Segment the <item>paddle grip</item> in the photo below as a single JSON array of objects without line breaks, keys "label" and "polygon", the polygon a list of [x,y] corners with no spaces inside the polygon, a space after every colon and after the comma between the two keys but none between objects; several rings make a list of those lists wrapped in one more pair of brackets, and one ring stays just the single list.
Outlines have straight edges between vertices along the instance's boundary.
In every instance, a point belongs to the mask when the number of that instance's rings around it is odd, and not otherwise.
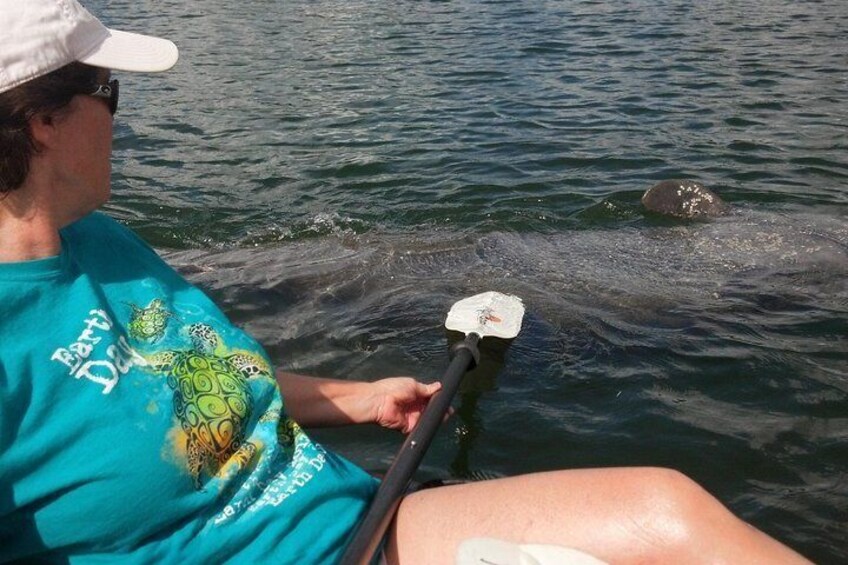
[{"label": "paddle grip", "polygon": [[478,343],[481,337],[472,333],[467,336],[460,346],[454,348],[453,357],[441,380],[442,388],[432,396],[417,425],[407,437],[382,481],[368,511],[357,529],[340,562],[341,565],[365,565],[369,563],[376,552],[402,497],[406,492],[412,478],[443,420],[458,389],[464,374],[479,358]]}]

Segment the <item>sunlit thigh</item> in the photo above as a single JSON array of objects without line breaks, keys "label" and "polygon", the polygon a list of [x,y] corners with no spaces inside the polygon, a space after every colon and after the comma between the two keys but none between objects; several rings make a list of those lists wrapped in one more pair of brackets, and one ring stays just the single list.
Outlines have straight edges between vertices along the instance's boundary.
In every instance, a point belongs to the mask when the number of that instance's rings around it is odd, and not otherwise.
[{"label": "sunlit thigh", "polygon": [[392,528],[386,552],[389,563],[420,564],[453,564],[459,543],[469,538],[490,537],[518,543],[551,544],[571,547],[612,563],[661,562],[710,562],[751,557],[791,557],[791,552],[736,518],[706,492],[681,474],[668,470],[652,468],[622,468],[618,469],[574,470],[535,474],[426,490],[407,497],[401,505]]}]

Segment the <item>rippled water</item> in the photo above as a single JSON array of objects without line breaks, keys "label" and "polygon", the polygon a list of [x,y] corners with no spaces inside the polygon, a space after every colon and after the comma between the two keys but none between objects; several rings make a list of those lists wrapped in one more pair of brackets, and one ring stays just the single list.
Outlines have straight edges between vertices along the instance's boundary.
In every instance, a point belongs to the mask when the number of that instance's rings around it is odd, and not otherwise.
[{"label": "rippled water", "polygon": [[[673,466],[690,474],[745,518],[821,563],[838,563],[848,555],[848,440],[848,158],[848,90],[847,11],[842,1],[572,2],[264,2],[86,1],[107,23],[169,36],[181,47],[181,61],[171,73],[146,78],[121,74],[122,100],[115,133],[114,198],[107,211],[133,226],[191,278],[209,290],[235,320],[261,339],[276,360],[290,370],[366,379],[403,372],[437,379],[447,362],[443,319],[452,302],[489,288],[519,294],[529,308],[523,332],[506,352],[496,351],[466,382],[455,417],[438,438],[422,470],[422,476],[465,475],[481,471],[510,474],[555,468],[642,464]],[[733,212],[711,222],[679,223],[648,217],[639,205],[641,193],[660,179],[694,178],[722,194]],[[400,440],[392,433],[370,429],[315,432],[321,439],[368,468],[386,468]]]}]

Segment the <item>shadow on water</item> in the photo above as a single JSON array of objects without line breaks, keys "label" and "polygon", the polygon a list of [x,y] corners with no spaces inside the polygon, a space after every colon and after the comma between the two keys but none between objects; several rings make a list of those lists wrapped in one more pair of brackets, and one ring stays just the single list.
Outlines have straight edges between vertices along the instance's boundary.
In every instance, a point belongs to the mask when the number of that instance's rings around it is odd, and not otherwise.
[{"label": "shadow on water", "polygon": [[[514,340],[499,340],[490,338],[480,341],[480,359],[476,366],[465,374],[458,392],[458,400],[454,415],[456,419],[456,454],[448,467],[452,476],[464,479],[473,479],[484,477],[489,473],[479,469],[475,469],[471,463],[471,456],[478,437],[484,429],[485,420],[477,414],[479,399],[485,393],[497,393],[497,378],[505,363],[508,350]],[[464,337],[461,333],[447,331],[447,342],[450,348],[456,343],[463,341]]]}]

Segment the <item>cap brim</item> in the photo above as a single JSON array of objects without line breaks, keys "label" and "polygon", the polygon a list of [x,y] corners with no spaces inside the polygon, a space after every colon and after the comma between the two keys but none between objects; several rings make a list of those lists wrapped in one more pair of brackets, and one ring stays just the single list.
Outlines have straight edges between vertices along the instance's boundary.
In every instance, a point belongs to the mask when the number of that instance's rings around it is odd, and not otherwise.
[{"label": "cap brim", "polygon": [[109,29],[109,34],[95,49],[78,60],[89,65],[116,70],[136,72],[158,72],[168,70],[177,62],[179,54],[176,45],[169,40],[143,35]]}]

